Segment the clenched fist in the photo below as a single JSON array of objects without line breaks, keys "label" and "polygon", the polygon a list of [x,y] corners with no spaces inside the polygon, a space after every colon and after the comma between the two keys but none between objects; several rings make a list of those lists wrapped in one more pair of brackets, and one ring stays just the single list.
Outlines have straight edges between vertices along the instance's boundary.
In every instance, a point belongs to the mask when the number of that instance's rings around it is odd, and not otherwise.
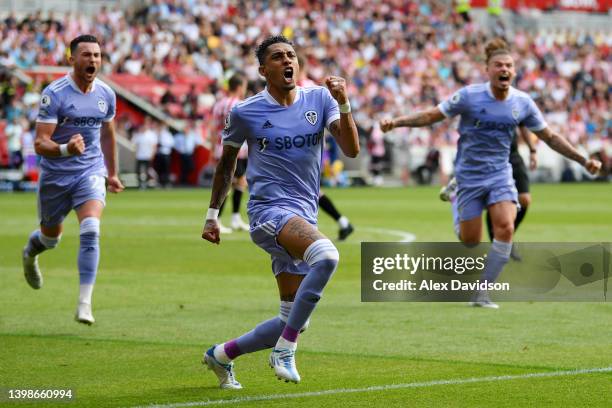
[{"label": "clenched fist", "polygon": [[600,161],[594,159],[590,159],[585,162],[584,166],[587,171],[591,174],[594,175],[598,174],[601,168],[602,164]]},{"label": "clenched fist", "polygon": [[76,134],[71,137],[71,138],[67,144],[67,148],[68,152],[72,155],[80,155],[83,153],[85,149],[85,145],[84,140],[81,134]]},{"label": "clenched fist", "polygon": [[380,127],[383,132],[387,132],[394,129],[395,127],[393,119],[387,118],[380,120]]},{"label": "clenched fist", "polygon": [[107,186],[108,190],[112,193],[118,193],[124,190],[124,186],[123,185],[117,176],[107,177]]},{"label": "clenched fist", "polygon": [[215,244],[219,244],[220,240],[220,230],[217,220],[205,220],[205,223],[202,234],[202,238],[210,242]]},{"label": "clenched fist", "polygon": [[325,79],[325,83],[331,94],[333,98],[337,101],[339,105],[342,105],[349,101],[346,92],[346,82],[344,78],[335,76],[330,76]]}]

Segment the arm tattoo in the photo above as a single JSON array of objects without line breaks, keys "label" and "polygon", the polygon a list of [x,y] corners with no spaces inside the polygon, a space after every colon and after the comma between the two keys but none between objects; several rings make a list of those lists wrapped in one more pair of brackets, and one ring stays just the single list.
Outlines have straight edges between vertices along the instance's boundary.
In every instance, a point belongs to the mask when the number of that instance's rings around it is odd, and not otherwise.
[{"label": "arm tattoo", "polygon": [[337,142],[342,152],[349,157],[355,158],[359,152],[359,135],[354,120],[350,114],[334,121],[327,127]]},{"label": "arm tattoo", "polygon": [[338,119],[331,123],[329,127],[330,132],[334,138],[338,138],[340,135],[340,120]]},{"label": "arm tattoo", "polygon": [[584,166],[586,160],[566,139],[556,133],[552,131],[548,128],[546,128],[541,131],[535,134],[546,143],[554,150],[562,155],[579,163]]},{"label": "arm tattoo", "polygon": [[401,117],[394,119],[395,127],[420,127],[432,125],[432,124],[445,118],[437,113],[437,108],[434,108]]},{"label": "arm tattoo", "polygon": [[237,155],[240,149],[230,146],[223,146],[223,152],[220,160],[216,168],[213,180],[213,187],[210,204],[210,208],[220,208],[220,207],[228,193],[230,189],[236,165]]}]

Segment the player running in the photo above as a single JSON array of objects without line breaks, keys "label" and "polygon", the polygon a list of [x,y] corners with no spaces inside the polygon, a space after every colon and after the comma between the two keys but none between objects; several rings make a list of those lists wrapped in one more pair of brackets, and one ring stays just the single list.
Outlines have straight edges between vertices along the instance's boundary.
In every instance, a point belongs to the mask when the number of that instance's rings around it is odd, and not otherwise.
[{"label": "player running", "polygon": [[[511,144],[509,160],[512,167],[512,173],[518,195],[519,206],[514,224],[514,234],[522,222],[532,201],[531,195],[529,191],[529,178],[526,166],[521,156],[518,151],[518,137],[521,136],[528,146],[530,153],[530,169],[534,171],[537,167],[537,152],[535,147],[531,140],[531,134],[525,127],[519,127]],[[454,176],[446,186],[442,187],[440,191],[440,200],[451,202],[456,199],[457,182]],[[494,230],[489,212],[487,211],[486,218],[488,234],[491,242],[494,240]],[[516,245],[513,244],[510,257],[517,261],[521,261],[522,259],[516,248]]]},{"label": "player running", "polygon": [[92,313],[92,295],[100,257],[100,221],[105,204],[106,186],[113,194],[122,191],[124,187],[118,178],[115,157],[115,132],[113,119],[115,115],[116,97],[112,89],[96,77],[101,65],[101,52],[98,40],[93,35],[81,35],[71,41],[69,61],[73,69],[68,75],[53,82],[43,90],[36,128],[35,150],[41,157],[41,173],[38,191],[38,208],[40,227],[32,233],[23,251],[23,267],[26,280],[33,289],[40,289],[44,282],[38,263],[38,255],[46,250],[55,248],[60,241],[63,221],[71,209],[75,210],[80,226],[80,244],[78,258],[80,289],[75,319],[79,322],[91,325],[95,320]]},{"label": "player running", "polygon": [[258,48],[259,72],[266,80],[267,86],[265,90],[235,106],[227,121],[223,138],[223,153],[215,174],[212,195],[202,235],[204,239],[218,244],[220,240],[217,211],[228,191],[240,146],[246,139],[249,149],[249,164],[247,175],[250,192],[248,207],[252,240],[270,254],[280,294],[280,315],[260,323],[251,331],[239,337],[208,349],[203,360],[217,374],[222,388],[242,388],[234,377],[232,360],[243,354],[271,348],[270,363],[279,378],[296,383],[301,380],[294,361],[299,333],[307,327],[309,318],[322,295],[323,290],[337,268],[339,256],[336,246],[317,230],[317,209],[324,128],[327,127],[347,156],[356,157],[359,152],[358,133],[352,117],[344,79],[337,77],[328,77],[325,82],[327,87],[296,88],[299,69],[296,53],[291,42],[281,35],[265,39]]},{"label": "player running", "polygon": [[[398,127],[417,127],[426,126],[457,115],[461,116],[459,128],[460,136],[455,166],[457,185],[457,198],[453,204],[455,229],[461,241],[467,244],[476,244],[481,241],[482,229],[482,210],[487,207],[491,217],[495,237],[488,255],[483,280],[494,282],[508,261],[511,252],[518,198],[512,175],[512,167],[508,159],[513,135],[517,126],[525,126],[553,149],[568,158],[577,161],[593,174],[597,173],[602,165],[599,161],[585,158],[565,139],[551,130],[545,122],[539,109],[529,95],[510,86],[516,74],[514,62],[507,44],[499,38],[489,42],[486,47],[486,70],[490,82],[468,86],[459,90],[448,100],[430,109],[410,115],[381,121],[381,129],[386,132]],[[490,301],[487,292],[478,292],[472,302],[474,306],[497,308],[496,304]]]}]

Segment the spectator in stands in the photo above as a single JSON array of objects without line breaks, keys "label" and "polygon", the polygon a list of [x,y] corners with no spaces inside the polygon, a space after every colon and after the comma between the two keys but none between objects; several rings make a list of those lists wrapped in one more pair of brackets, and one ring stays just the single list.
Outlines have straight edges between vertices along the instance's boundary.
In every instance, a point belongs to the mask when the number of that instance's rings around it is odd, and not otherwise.
[{"label": "spectator in stands", "polygon": [[384,182],[383,174],[385,153],[386,153],[384,142],[384,136],[378,123],[374,123],[370,133],[370,138],[367,146],[371,157],[370,166],[370,170],[373,176],[372,183],[376,186],[382,186]]},{"label": "spectator in stands", "polygon": [[174,135],[175,144],[174,145],[175,150],[179,153],[181,161],[180,183],[185,185],[189,184],[189,177],[194,168],[194,160],[193,155],[196,145],[201,143],[199,136],[194,127],[193,122],[188,121],[184,131],[180,131]]},{"label": "spectator in stands", "polygon": [[174,144],[174,138],[167,125],[159,121],[156,125],[156,131],[158,138],[158,145],[156,159],[156,167],[160,184],[165,188],[169,187],[170,177],[170,173],[171,155]]},{"label": "spectator in stands", "polygon": [[25,121],[24,124],[24,131],[22,137],[23,173],[26,178],[33,179],[38,171],[38,157],[35,151],[34,145],[35,135],[34,128],[35,130],[35,125],[34,120],[32,123]]},{"label": "spectator in stands", "polygon": [[9,122],[5,129],[5,132],[8,140],[9,162],[9,167],[15,169],[20,169],[23,162],[22,149],[22,137],[24,132],[24,128],[22,124],[22,120],[14,116],[9,119]]},{"label": "spectator in stands", "polygon": [[138,177],[139,189],[146,189],[148,185],[149,175],[149,171],[152,167],[154,158],[157,150],[158,137],[153,127],[151,117],[146,117],[143,125],[135,134],[132,141],[136,150],[136,173]]},{"label": "spectator in stands", "polygon": [[170,88],[167,88],[160,100],[160,103],[164,105],[168,104],[172,104],[177,102],[176,98],[172,92],[171,93]]},{"label": "spectator in stands", "polygon": [[[131,9],[103,10],[92,18],[82,16],[35,13],[18,19],[13,13],[0,22],[0,62],[5,65],[28,64],[65,65],[65,44],[79,32],[93,32],[106,40],[102,46],[112,65],[112,72],[133,72],[160,81],[160,87],[175,84],[179,76],[184,79],[205,77],[219,85],[235,71],[245,71],[247,78],[257,86],[257,65],[248,50],[272,31],[291,26],[290,37],[299,39],[301,49],[308,60],[310,79],[320,82],[324,72],[335,72],[350,79],[349,90],[354,106],[371,107],[394,106],[396,115],[418,110],[447,98],[460,87],[484,79],[478,58],[486,39],[485,32],[474,19],[468,19],[469,1],[456,0],[457,10],[438,2],[371,0],[311,2],[296,2],[292,8],[272,8],[269,2],[247,2],[249,7],[237,7],[231,2],[198,0],[154,1],[148,0]],[[562,115],[577,116],[574,133],[577,141],[582,140],[594,123],[609,120],[612,104],[609,91],[612,66],[610,32],[577,32],[569,30],[528,31],[515,27],[512,40],[516,45],[517,76],[516,86],[531,95],[541,107],[553,131],[555,126],[548,116],[554,116],[563,127]],[[198,118],[207,115],[220,94],[217,88],[199,88]],[[3,105],[7,107],[17,91],[14,85],[3,86]],[[609,141],[596,132],[594,136],[609,146]],[[457,137],[455,122],[448,131]],[[176,116],[182,109],[168,109]]]},{"label": "spectator in stands", "polygon": [[186,117],[192,119],[190,120],[194,120],[197,118],[198,106],[198,94],[196,88],[194,84],[192,84],[189,91],[185,96],[183,103],[183,108]]}]

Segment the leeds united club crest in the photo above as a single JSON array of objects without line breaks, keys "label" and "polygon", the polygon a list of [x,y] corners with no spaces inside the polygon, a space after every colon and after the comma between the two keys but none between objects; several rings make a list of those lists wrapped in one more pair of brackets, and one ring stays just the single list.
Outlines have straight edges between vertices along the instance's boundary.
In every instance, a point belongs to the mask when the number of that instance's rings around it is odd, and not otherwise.
[{"label": "leeds united club crest", "polygon": [[317,122],[318,117],[317,112],[310,110],[305,113],[305,116],[307,120],[310,124],[314,126]]},{"label": "leeds united club crest", "polygon": [[107,112],[107,105],[105,101],[101,99],[99,100],[98,101],[98,107],[100,111],[100,112],[105,113]]}]

